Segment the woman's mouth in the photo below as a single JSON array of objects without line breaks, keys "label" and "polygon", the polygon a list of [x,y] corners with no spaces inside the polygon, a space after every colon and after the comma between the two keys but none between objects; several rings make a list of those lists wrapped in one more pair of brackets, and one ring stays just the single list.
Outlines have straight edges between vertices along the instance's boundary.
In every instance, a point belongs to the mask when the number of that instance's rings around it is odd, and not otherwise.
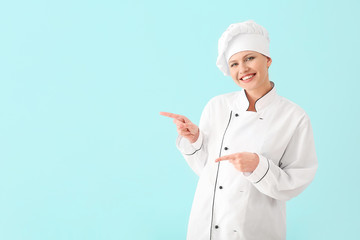
[{"label": "woman's mouth", "polygon": [[257,73],[249,75],[248,75],[240,79],[242,82],[247,83],[251,81],[254,77],[256,74]]}]

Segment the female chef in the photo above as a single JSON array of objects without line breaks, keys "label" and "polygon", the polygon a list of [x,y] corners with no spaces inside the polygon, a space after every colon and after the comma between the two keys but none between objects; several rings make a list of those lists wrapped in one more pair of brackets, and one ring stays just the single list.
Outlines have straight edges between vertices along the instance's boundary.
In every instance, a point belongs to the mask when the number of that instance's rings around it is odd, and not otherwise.
[{"label": "female chef", "polygon": [[230,240],[234,239],[277,240],[286,238],[286,201],[300,194],[313,180],[317,167],[317,162],[312,129],[309,117],[301,107],[277,94],[274,83],[269,80],[268,69],[272,62],[269,52],[269,37],[266,29],[251,20],[230,25],[219,40],[217,65],[224,75],[231,76],[233,80],[242,90],[214,97],[205,106],[200,119],[199,127],[184,116],[171,113],[161,112],[160,114],[174,119],[178,131],[177,146],[193,171],[200,176],[193,203],[188,226],[187,240]]}]

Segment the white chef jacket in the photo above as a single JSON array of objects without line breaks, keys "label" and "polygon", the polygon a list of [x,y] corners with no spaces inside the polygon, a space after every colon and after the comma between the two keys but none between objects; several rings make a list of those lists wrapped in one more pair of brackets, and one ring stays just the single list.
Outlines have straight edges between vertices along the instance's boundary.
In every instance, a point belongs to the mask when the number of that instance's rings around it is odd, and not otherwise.
[{"label": "white chef jacket", "polygon": [[[274,86],[269,92],[255,102],[256,112],[247,111],[249,103],[244,90],[225,94],[212,98],[205,107],[201,116],[199,125],[200,135],[197,141],[192,144],[185,138],[179,135],[176,144],[189,165],[199,177],[198,183],[189,220],[187,240],[275,240],[286,239],[286,201],[300,194],[310,183],[314,178],[317,167],[317,160],[312,129],[309,117],[304,110],[294,103],[278,95]],[[214,162],[216,158],[238,152],[253,152],[258,154],[260,160],[256,169],[251,173],[243,173],[235,169],[229,161]]]}]

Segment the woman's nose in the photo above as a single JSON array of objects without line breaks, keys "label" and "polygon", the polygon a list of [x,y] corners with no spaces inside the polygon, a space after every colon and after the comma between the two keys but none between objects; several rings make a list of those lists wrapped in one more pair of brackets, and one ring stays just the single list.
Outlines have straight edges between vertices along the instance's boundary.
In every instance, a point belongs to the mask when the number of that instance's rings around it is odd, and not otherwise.
[{"label": "woman's nose", "polygon": [[249,68],[248,67],[245,63],[240,63],[239,66],[239,74],[242,74],[247,72]]}]

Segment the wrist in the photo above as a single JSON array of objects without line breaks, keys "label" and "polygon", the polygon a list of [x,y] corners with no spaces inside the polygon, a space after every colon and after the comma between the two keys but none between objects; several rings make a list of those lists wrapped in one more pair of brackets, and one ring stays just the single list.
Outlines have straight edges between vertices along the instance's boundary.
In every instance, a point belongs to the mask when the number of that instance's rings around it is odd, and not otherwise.
[{"label": "wrist", "polygon": [[256,169],[259,164],[260,160],[258,154],[254,153],[253,153],[254,157],[254,171]]},{"label": "wrist", "polygon": [[194,136],[190,141],[191,143],[195,143],[198,139],[200,134],[199,128],[198,127],[197,132]]}]

